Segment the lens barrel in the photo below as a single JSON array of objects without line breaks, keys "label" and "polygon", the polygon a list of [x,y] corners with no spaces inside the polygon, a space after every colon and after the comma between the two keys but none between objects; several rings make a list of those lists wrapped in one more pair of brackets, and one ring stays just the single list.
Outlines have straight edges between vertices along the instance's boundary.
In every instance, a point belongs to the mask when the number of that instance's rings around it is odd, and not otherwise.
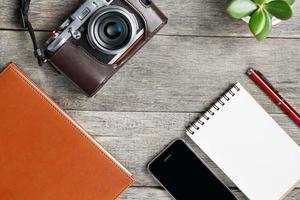
[{"label": "lens barrel", "polygon": [[89,22],[88,27],[88,33],[89,41],[93,47],[102,52],[109,54],[116,54],[126,49],[130,46],[136,35],[137,27],[138,25],[134,15],[133,15],[123,8],[118,6],[109,6],[100,9],[94,13]]}]

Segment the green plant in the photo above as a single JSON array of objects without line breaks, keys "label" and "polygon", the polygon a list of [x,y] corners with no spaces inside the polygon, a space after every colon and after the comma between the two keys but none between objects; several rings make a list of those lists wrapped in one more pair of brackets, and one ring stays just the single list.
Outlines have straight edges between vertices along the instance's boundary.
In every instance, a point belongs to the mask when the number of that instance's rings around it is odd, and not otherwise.
[{"label": "green plant", "polygon": [[232,0],[229,4],[227,8],[227,13],[234,18],[239,19],[250,16],[249,27],[251,31],[257,40],[262,40],[266,38],[271,30],[272,26],[272,17],[275,17],[281,20],[287,20],[292,17],[293,13],[291,6],[294,2],[294,0]]}]

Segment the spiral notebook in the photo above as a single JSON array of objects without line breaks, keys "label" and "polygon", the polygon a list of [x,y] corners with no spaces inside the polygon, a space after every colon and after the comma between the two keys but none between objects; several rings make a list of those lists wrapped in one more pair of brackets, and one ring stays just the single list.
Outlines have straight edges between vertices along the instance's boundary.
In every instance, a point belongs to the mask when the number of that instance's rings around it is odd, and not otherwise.
[{"label": "spiral notebook", "polygon": [[300,177],[300,148],[288,135],[267,113],[241,85],[238,83],[228,91],[202,116],[187,129],[187,134],[217,165],[235,184],[250,200],[276,200],[281,199],[299,183]]}]

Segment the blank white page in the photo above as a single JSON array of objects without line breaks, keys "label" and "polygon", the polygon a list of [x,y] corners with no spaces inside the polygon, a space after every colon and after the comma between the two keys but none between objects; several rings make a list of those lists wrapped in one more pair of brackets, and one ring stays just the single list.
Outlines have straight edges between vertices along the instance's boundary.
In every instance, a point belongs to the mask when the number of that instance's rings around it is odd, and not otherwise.
[{"label": "blank white page", "polygon": [[[291,190],[300,179],[300,148],[287,134],[267,113],[238,82],[229,92],[225,94],[229,99],[226,100],[225,96],[221,98],[221,102],[217,102],[205,115],[207,117],[201,117],[200,120],[188,129],[187,134],[217,165],[236,185],[250,200],[276,200],[281,199]],[[223,101],[225,105],[220,105]]]}]

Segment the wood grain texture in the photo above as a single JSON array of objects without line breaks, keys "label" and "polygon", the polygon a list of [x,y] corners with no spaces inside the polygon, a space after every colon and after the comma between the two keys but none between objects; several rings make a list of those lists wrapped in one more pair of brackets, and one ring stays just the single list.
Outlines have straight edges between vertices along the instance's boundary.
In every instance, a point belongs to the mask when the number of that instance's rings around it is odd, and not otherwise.
[{"label": "wood grain texture", "polygon": [[[131,187],[127,192],[122,195],[120,199],[123,200],[168,200],[172,200],[172,198],[168,195],[169,194],[162,189],[163,188],[155,187],[148,188],[141,187]],[[298,189],[293,191],[283,200],[299,200],[300,198],[300,189]],[[233,193],[240,199],[238,200],[246,200],[242,193],[241,193],[235,189],[232,189]]]},{"label": "wood grain texture", "polygon": [[[84,111],[68,111],[68,113],[92,135],[115,157],[131,171],[135,176],[136,179],[135,186],[156,186],[158,185],[149,174],[146,169],[147,164],[153,157],[156,154],[171,141],[177,138],[181,137],[185,139],[203,160],[205,160],[208,164],[225,183],[231,187],[235,186],[229,180],[212,162],[205,154],[201,152],[199,148],[185,135],[185,127],[195,119],[200,114],[196,113],[183,113],[131,112],[106,112]],[[300,130],[287,116],[280,114],[271,115],[287,133],[300,145]]]},{"label": "wood grain texture", "polygon": [[[89,99],[85,97],[65,78],[52,72],[50,68],[46,66],[42,68],[38,67],[32,53],[32,45],[28,35],[24,32],[0,31],[0,63],[4,63],[10,60],[14,60],[21,65],[23,70],[32,78],[52,97],[65,109],[113,111],[159,111],[198,112],[202,111],[227,88],[239,80],[269,113],[283,113],[244,73],[249,66],[254,66],[266,73],[267,77],[290,102],[296,109],[300,110],[300,60],[299,53],[300,39],[270,39],[260,43],[248,38],[215,38],[164,36],[157,36],[148,44],[125,66],[115,75],[95,97]],[[38,38],[43,41],[46,37],[46,33],[39,33]]]},{"label": "wood grain texture", "polygon": [[[120,198],[126,200],[154,199],[165,200],[172,198],[159,186],[149,174],[146,169],[147,162],[166,145],[175,138],[182,137],[189,143],[196,152],[227,185],[231,187],[240,200],[246,200],[244,196],[237,190],[232,182],[218,169],[208,157],[185,136],[184,128],[209,106],[211,102],[233,83],[240,81],[258,101],[296,142],[300,145],[300,129],[279,109],[272,102],[266,95],[254,85],[244,73],[248,67],[253,66],[266,73],[269,79],[296,109],[300,110],[300,59],[299,55],[300,33],[299,25],[300,15],[300,6],[297,1],[294,7],[294,16],[291,20],[283,22],[273,28],[271,38],[259,43],[253,39],[245,23],[231,19],[224,11],[228,0],[156,0],[157,5],[164,11],[169,18],[169,24],[132,59],[124,68],[120,70],[94,98],[86,98],[65,78],[55,73],[47,66],[41,68],[37,65],[32,53],[32,46],[29,35],[21,30],[16,17],[17,0],[0,0],[0,65],[12,61],[19,63],[22,70],[31,78],[63,108],[118,160],[135,175],[136,181]],[[50,0],[32,0],[31,16],[35,30],[52,30],[68,17],[71,12],[76,9],[83,0]],[[300,184],[297,189],[290,193],[286,200],[300,200]],[[36,34],[41,45],[49,36],[45,31],[41,31]]]},{"label": "wood grain texture", "polygon": [[[174,35],[185,35],[208,36],[238,36],[240,37],[251,36],[246,23],[232,19],[227,15],[226,10],[227,0],[188,0],[184,1],[178,0],[156,0],[155,2],[165,13],[169,19],[169,25],[159,34]],[[61,24],[80,4],[84,0],[66,0],[62,1],[58,0],[51,0],[51,3],[44,0],[41,1],[33,0],[30,16],[33,22],[35,29],[52,30]],[[298,23],[300,19],[300,6],[298,2],[296,2],[294,8],[294,17],[290,20],[283,22],[279,25],[274,27],[271,36],[274,37],[300,37],[300,30],[298,27]],[[17,0],[0,0],[0,24],[0,28],[11,29],[15,29],[20,28],[15,14],[17,6]]]}]

